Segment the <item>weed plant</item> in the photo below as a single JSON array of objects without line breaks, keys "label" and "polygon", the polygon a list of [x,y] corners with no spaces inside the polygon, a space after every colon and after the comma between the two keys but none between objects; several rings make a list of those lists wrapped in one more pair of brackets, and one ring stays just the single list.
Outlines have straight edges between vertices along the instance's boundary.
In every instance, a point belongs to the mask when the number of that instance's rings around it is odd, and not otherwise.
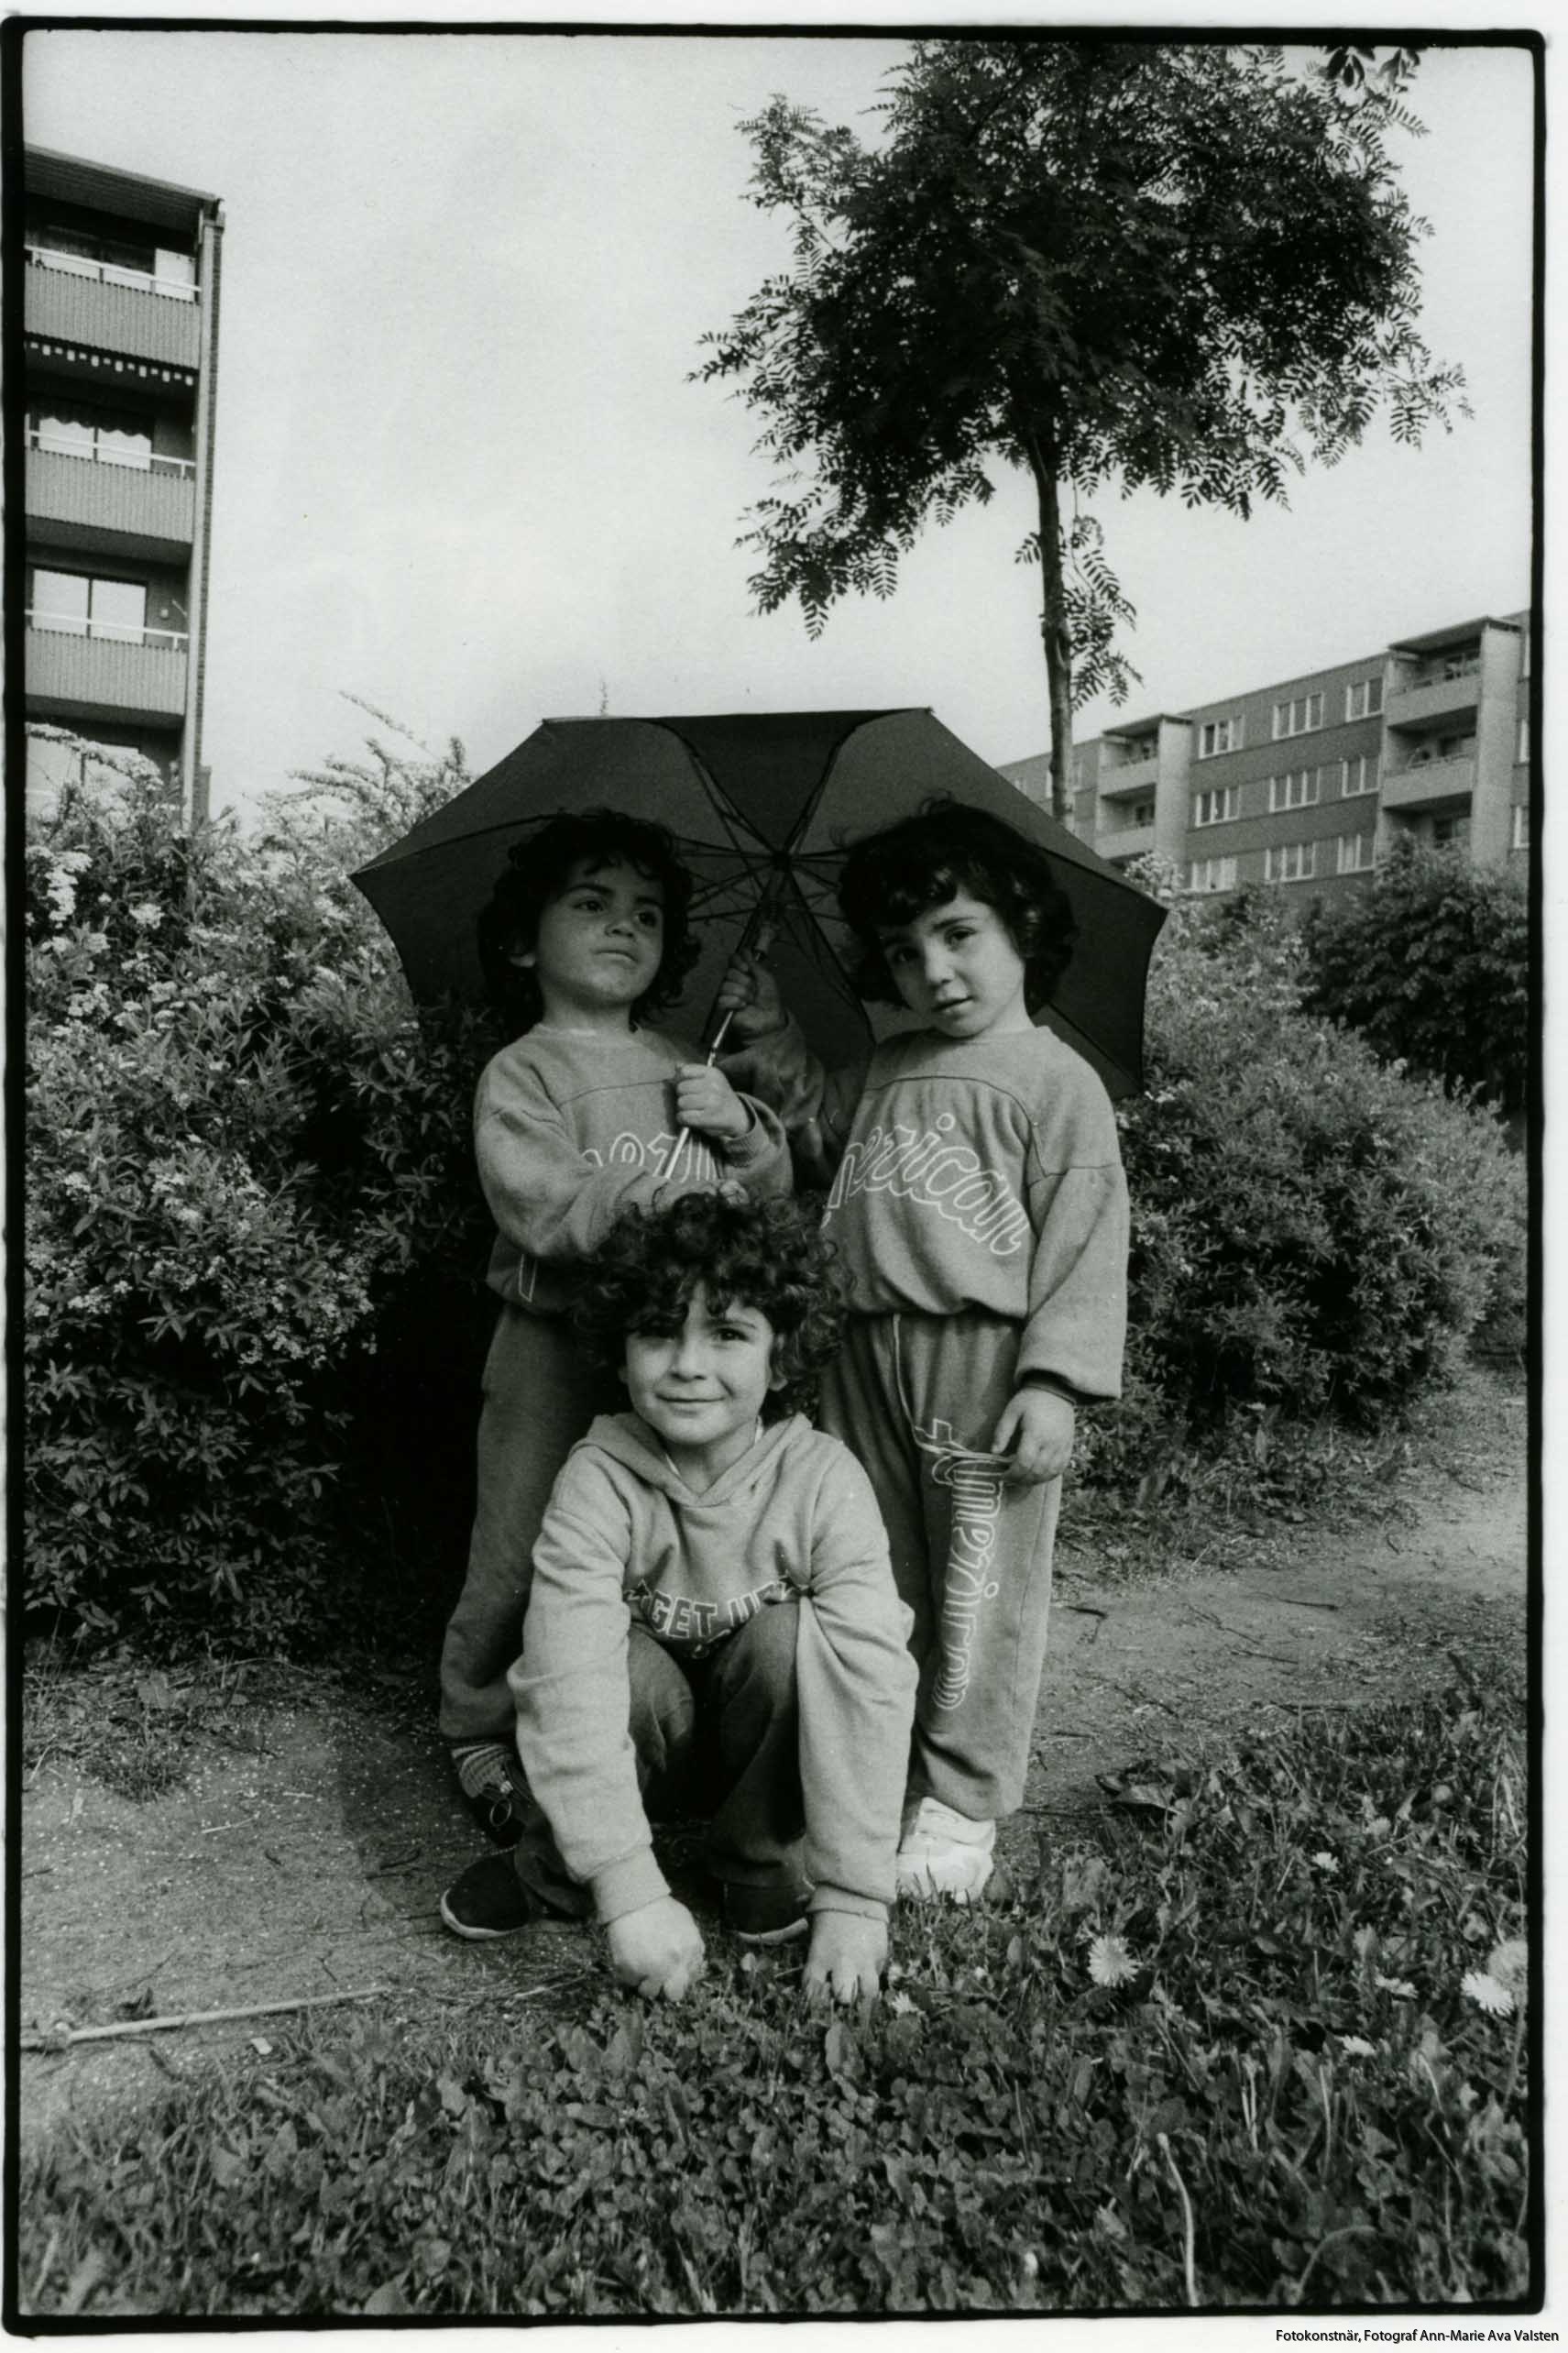
[{"label": "weed plant", "polygon": [[1305,1714],[1293,1731],[1134,1776],[1096,1843],[1046,1856],[1037,1876],[981,1912],[906,1907],[898,1916],[888,1995],[851,2017],[806,2008],[795,1959],[743,1955],[715,1939],[708,1975],[681,2009],[647,2010],[588,1971],[565,2015],[531,2009],[528,1952],[510,1996],[488,1976],[461,2017],[387,2004],[205,2058],[153,2111],[116,2124],[70,2125],[23,2169],[20,2308],[38,2316],[597,2316],[1502,2304],[1530,2293],[1524,1807],[1512,1692],[1464,1686],[1442,1698],[1354,1715]]}]

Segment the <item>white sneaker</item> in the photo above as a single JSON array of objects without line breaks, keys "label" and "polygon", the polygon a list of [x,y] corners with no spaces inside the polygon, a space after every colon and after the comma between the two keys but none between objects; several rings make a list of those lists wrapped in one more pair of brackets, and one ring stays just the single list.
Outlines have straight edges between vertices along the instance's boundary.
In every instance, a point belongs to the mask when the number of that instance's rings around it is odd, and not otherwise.
[{"label": "white sneaker", "polygon": [[981,1896],[992,1873],[996,1826],[994,1820],[977,1820],[961,1815],[928,1795],[905,1809],[896,1864],[896,1886],[898,1897],[946,1896],[966,1905]]}]

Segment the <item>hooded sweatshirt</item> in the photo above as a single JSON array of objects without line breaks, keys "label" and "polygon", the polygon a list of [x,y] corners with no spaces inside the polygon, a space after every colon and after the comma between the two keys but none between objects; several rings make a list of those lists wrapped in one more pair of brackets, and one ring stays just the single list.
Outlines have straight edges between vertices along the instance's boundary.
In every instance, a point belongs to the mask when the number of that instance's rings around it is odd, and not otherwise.
[{"label": "hooded sweatshirt", "polygon": [[598,1417],[563,1466],[536,1545],[521,1656],[510,1672],[520,1757],[570,1872],[592,1889],[598,1919],[607,1923],[668,1893],[641,1798],[629,1720],[628,1644],[633,1618],[675,1654],[699,1659],[766,1607],[795,1608],[800,1770],[811,1907],[881,1917],[891,1901],[917,1671],[905,1645],[910,1615],[894,1588],[885,1535],[867,1477],[843,1446],[796,1415],[763,1428],[753,1446],[703,1493],[689,1489],[648,1425],[631,1413]]},{"label": "hooded sweatshirt", "polygon": [[1113,1113],[1102,1082],[1080,1055],[1043,1027],[955,1040],[929,1032],[900,1035],[883,1042],[868,1061],[829,1074],[814,1060],[793,1022],[726,1062],[733,1083],[752,1085],[779,1105],[785,1124],[832,1178],[824,1226],[842,1253],[856,1312],[946,1315],[978,1307],[1020,1325],[1017,1378],[1035,1377],[1078,1398],[1116,1398],[1125,1336],[1128,1204]]},{"label": "hooded sweatshirt", "polygon": [[792,1182],[787,1142],[776,1116],[761,1103],[746,1098],[751,1124],[743,1135],[718,1145],[690,1134],[666,1178],[662,1171],[679,1133],[673,1107],[677,1066],[696,1059],[696,1050],[657,1032],[638,1030],[621,1037],[534,1029],[525,1033],[491,1060],[481,1075],[475,1105],[475,1143],[480,1182],[498,1228],[486,1281],[502,1299],[542,1314],[561,1314],[571,1303],[571,1266],[590,1255],[618,1216],[631,1208],[646,1209],[666,1182],[677,1193],[711,1187],[728,1177],[762,1194],[788,1193]]}]

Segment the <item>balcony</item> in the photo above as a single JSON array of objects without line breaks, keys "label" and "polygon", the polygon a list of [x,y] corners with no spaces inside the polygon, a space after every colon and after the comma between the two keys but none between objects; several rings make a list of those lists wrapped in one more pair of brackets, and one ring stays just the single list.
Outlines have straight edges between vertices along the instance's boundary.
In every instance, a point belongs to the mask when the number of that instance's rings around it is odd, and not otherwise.
[{"label": "balcony", "polygon": [[200,359],[201,317],[193,289],[157,280],[148,275],[29,246],[26,249],[24,322],[26,333],[194,369]]},{"label": "balcony", "polygon": [[1475,785],[1476,763],[1473,753],[1449,759],[1429,761],[1384,774],[1380,795],[1381,806],[1392,809],[1419,808],[1472,797]]},{"label": "balcony", "polygon": [[1140,759],[1112,766],[1102,765],[1098,779],[1099,793],[1103,800],[1153,792],[1157,784],[1159,765],[1157,753]]},{"label": "balcony", "polygon": [[1385,717],[1389,728],[1417,727],[1438,720],[1475,712],[1480,687],[1479,657],[1464,656],[1434,667],[1392,687],[1386,699]]},{"label": "balcony", "polygon": [[46,536],[63,545],[128,553],[152,559],[176,559],[189,552],[194,534],[194,462],[177,458],[114,456],[90,446],[69,448],[42,435],[30,434],[26,464],[25,509],[29,529],[38,522],[51,526]]},{"label": "balcony", "polygon": [[181,632],[149,630],[97,632],[95,625],[28,613],[25,659],[25,695],[29,710],[40,716],[180,720],[185,711],[189,639]]},{"label": "balcony", "polygon": [[1156,828],[1152,822],[1146,825],[1127,827],[1113,830],[1102,830],[1096,832],[1092,846],[1099,856],[1110,862],[1120,863],[1133,857],[1151,853],[1155,847]]}]

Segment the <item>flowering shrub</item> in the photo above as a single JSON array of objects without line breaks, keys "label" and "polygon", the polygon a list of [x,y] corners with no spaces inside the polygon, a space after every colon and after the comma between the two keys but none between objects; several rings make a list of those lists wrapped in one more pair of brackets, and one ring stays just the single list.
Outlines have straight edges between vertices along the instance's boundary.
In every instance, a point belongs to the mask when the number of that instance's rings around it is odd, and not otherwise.
[{"label": "flowering shrub", "polygon": [[1363,1424],[1397,1409],[1421,1382],[1452,1372],[1482,1317],[1514,1300],[1523,1278],[1523,1174],[1490,1113],[1382,1064],[1363,1040],[1299,1009],[1305,952],[1298,931],[1270,904],[1212,908],[1190,900],[1176,904],[1156,952],[1148,1005],[1147,1091],[1120,1111],[1133,1213],[1131,1325],[1125,1403],[1119,1411],[1086,1418],[1082,1463],[1092,1479],[1133,1479],[1163,1453],[1223,1437],[1240,1410],[1250,1414],[1261,1457],[1278,1421],[1327,1413]]},{"label": "flowering shrub", "polygon": [[[311,1589],[339,1573],[344,1519],[363,1523],[365,1504],[341,1479],[345,1462],[363,1455],[378,1356],[394,1356],[434,1265],[450,1300],[482,1262],[468,1159],[467,1101],[481,1045],[462,1019],[419,1029],[386,940],[345,877],[369,846],[356,813],[285,808],[259,839],[220,827],[190,840],[154,777],[127,758],[118,797],[67,799],[50,828],[28,842],[26,1306],[27,1602],[101,1624],[144,1613],[213,1608],[274,1633],[314,1609]],[[400,770],[403,786],[431,807],[465,781],[452,761]]]}]

